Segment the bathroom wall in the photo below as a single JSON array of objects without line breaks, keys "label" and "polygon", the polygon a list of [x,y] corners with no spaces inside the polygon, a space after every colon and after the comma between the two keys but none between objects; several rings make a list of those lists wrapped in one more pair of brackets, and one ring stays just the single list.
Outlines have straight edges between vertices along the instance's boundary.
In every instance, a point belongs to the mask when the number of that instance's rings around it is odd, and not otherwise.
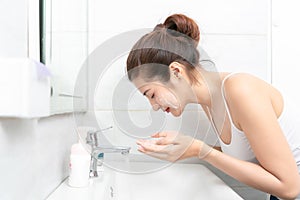
[{"label": "bathroom wall", "polygon": [[[25,33],[26,33],[27,29],[27,12],[26,14],[27,1],[17,0],[19,6],[15,6],[8,0],[2,0],[0,10],[1,15],[0,22],[2,30],[10,30],[8,31],[0,31],[0,57],[20,57],[27,56],[27,46],[26,41],[27,37]],[[16,12],[10,12],[12,8]]]},{"label": "bathroom wall", "polygon": [[[299,39],[300,29],[296,24],[294,19],[299,19],[300,15],[297,9],[300,7],[300,2],[296,0],[292,0],[285,2],[278,0],[273,0],[272,3],[272,83],[278,88],[282,91],[297,105],[300,101],[300,94],[298,89],[299,83],[299,76],[300,72],[299,61],[299,55],[300,37]],[[300,109],[299,106],[294,106],[298,113],[300,113]]]},{"label": "bathroom wall", "polygon": [[74,130],[74,123],[72,115],[61,115],[38,119],[18,119],[0,118],[0,125],[0,200],[16,200],[20,199],[29,200],[38,200],[45,199],[68,175],[68,157],[70,150],[71,144],[77,140],[77,136]]},{"label": "bathroom wall", "polygon": [[[71,144],[77,140],[77,136],[74,132],[74,122],[72,113],[63,115],[57,115],[49,117],[37,119],[4,118],[0,116],[0,200],[17,200],[21,199],[28,200],[38,200],[45,199],[68,175],[68,157]],[[11,58],[23,58],[32,55],[29,48],[28,39],[28,19],[27,14],[29,1],[19,0],[12,1],[8,0],[2,0],[0,3],[0,24],[1,28],[0,35],[0,59]],[[5,75],[5,66],[0,66]],[[0,87],[7,87],[0,81]],[[3,103],[0,97],[0,104]]]}]

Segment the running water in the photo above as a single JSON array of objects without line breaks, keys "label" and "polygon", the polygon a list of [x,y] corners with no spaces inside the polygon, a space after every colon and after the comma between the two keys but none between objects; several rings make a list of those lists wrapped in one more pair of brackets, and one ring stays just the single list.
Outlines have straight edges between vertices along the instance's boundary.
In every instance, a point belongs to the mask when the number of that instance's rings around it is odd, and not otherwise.
[{"label": "running water", "polygon": [[123,169],[125,173],[131,173],[131,165],[129,155],[129,153],[125,154],[123,154],[124,162],[124,169]]}]

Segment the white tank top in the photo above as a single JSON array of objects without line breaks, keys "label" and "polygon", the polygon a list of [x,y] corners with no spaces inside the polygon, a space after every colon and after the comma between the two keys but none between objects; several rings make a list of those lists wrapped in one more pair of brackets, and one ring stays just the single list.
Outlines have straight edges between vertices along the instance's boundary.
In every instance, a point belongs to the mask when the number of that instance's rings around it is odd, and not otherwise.
[{"label": "white tank top", "polygon": [[[224,78],[221,89],[222,95],[231,126],[231,141],[229,144],[225,144],[221,139],[217,133],[216,129],[212,121],[212,124],[219,140],[220,145],[223,152],[236,158],[247,161],[251,162],[258,163],[258,162],[245,135],[243,131],[239,130],[234,124],[231,117],[226,101],[224,87],[224,83],[229,77],[236,73],[231,73]],[[296,117],[300,118],[300,116],[297,116],[295,110],[296,107],[293,106],[291,101],[288,100],[286,96],[282,96],[284,97],[284,105],[283,110],[281,114],[278,119],[278,121],[285,136],[296,161],[298,168],[300,174],[300,120]]]}]

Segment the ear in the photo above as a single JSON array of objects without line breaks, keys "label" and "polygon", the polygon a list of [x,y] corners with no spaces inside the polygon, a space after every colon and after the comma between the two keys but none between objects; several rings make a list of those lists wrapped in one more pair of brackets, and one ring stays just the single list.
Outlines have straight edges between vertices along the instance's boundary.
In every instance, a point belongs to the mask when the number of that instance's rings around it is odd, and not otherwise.
[{"label": "ear", "polygon": [[176,62],[172,62],[169,66],[170,74],[171,76],[175,76],[177,78],[181,78],[183,75],[184,70],[183,67],[180,63]]}]

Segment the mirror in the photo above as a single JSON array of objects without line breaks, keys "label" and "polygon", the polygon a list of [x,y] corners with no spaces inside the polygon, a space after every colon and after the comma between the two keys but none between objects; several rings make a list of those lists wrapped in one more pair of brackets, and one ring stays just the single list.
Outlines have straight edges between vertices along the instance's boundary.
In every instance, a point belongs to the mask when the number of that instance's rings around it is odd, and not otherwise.
[{"label": "mirror", "polygon": [[[73,94],[74,87],[77,77],[77,75],[88,54],[88,2],[84,0],[74,2],[69,0],[60,1],[58,0],[40,0],[41,25],[41,59],[49,68],[52,74],[51,81],[51,103],[50,114],[56,114],[77,111],[85,111],[87,108],[87,102],[86,98],[87,94],[87,79],[85,80],[83,85],[81,85],[80,94],[75,96]],[[75,97],[80,106],[76,106],[76,111],[73,107],[73,101]],[[87,72],[84,72],[86,75],[87,78]]]}]

